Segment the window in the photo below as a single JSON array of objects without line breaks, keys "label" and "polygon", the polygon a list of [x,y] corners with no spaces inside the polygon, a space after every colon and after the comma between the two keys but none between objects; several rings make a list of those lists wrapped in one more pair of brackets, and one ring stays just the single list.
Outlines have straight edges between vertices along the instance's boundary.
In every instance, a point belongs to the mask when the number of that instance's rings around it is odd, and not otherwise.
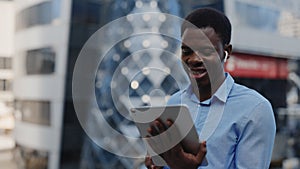
[{"label": "window", "polygon": [[54,72],[55,66],[55,53],[52,48],[42,48],[40,49],[39,49],[27,51],[26,58],[26,70],[27,74],[31,75],[32,74],[50,74]]},{"label": "window", "polygon": [[0,69],[12,69],[12,58],[8,57],[0,57]]},{"label": "window", "polygon": [[25,9],[18,13],[16,19],[16,29],[19,30],[26,28],[32,27],[32,26],[49,24],[56,18],[59,16],[59,5],[60,5],[57,0],[53,1],[49,1],[43,2]]},{"label": "window", "polygon": [[27,100],[19,101],[21,100],[17,101],[16,102],[16,109],[18,109],[21,113],[21,119],[22,121],[36,124],[45,125],[50,125],[50,102],[48,101],[31,101]]},{"label": "window", "polygon": [[18,145],[17,145],[16,149],[18,154],[20,155],[18,160],[20,160],[22,164],[26,165],[24,167],[24,168],[39,169],[47,169],[48,163],[48,157],[49,153],[45,151],[36,150],[34,149],[28,148]]},{"label": "window", "polygon": [[235,4],[235,10],[237,14],[238,22],[239,25],[248,27],[256,29],[270,31],[274,32],[277,31],[278,20],[280,15],[280,11],[271,8],[266,6],[260,6],[237,1]]},{"label": "window", "polygon": [[0,91],[12,91],[12,81],[10,80],[4,79],[0,79]]}]

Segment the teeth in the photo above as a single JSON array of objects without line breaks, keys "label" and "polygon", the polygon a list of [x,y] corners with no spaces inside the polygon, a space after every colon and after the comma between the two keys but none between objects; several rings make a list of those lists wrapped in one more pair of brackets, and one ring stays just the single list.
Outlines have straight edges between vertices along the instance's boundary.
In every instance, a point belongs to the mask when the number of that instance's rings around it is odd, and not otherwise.
[{"label": "teeth", "polygon": [[191,70],[192,73],[195,74],[200,74],[206,71],[203,70],[195,71],[193,71]]},{"label": "teeth", "polygon": [[193,74],[201,74],[205,72],[207,70],[202,69],[198,70],[193,70],[189,68],[189,71]]}]

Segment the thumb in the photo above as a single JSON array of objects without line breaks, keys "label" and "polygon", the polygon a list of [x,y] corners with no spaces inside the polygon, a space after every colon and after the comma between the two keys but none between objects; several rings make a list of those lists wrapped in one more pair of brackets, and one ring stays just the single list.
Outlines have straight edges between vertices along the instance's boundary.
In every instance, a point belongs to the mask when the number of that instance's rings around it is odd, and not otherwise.
[{"label": "thumb", "polygon": [[197,161],[200,163],[202,162],[207,152],[206,143],[206,141],[203,141],[202,143],[201,141],[198,152],[196,156]]}]

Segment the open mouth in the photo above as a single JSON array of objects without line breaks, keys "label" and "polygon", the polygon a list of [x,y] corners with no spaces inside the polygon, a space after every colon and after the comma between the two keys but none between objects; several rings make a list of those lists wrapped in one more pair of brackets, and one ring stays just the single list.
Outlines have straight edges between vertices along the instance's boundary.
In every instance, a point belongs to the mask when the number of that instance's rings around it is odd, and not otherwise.
[{"label": "open mouth", "polygon": [[190,76],[197,79],[202,78],[205,76],[206,76],[207,72],[206,69],[200,68],[202,69],[190,69],[190,73],[189,71]]},{"label": "open mouth", "polygon": [[185,62],[187,67],[188,71],[187,71],[190,77],[193,78],[198,79],[202,78],[208,74],[208,73],[205,67],[203,62],[201,61],[186,60]]}]

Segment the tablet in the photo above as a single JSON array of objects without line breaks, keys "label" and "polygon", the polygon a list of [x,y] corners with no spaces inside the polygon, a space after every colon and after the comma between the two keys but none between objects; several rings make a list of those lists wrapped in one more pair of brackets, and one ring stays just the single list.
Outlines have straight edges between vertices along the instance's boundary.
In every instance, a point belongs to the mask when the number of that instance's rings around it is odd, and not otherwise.
[{"label": "tablet", "polygon": [[[147,148],[148,153],[152,158],[154,164],[158,166],[162,166],[166,165],[163,159],[158,155],[170,149],[180,142],[182,141],[185,146],[183,147],[185,151],[196,155],[199,148],[199,138],[189,111],[187,107],[183,105],[179,105],[177,106],[173,106],[151,107],[146,107],[132,108],[130,111],[131,116],[137,127],[140,133],[141,137],[146,138],[145,143]],[[147,138],[146,137],[150,135],[147,131],[153,121],[159,117],[165,123],[167,119],[171,119],[175,125],[172,125],[169,129],[157,136]]]}]

